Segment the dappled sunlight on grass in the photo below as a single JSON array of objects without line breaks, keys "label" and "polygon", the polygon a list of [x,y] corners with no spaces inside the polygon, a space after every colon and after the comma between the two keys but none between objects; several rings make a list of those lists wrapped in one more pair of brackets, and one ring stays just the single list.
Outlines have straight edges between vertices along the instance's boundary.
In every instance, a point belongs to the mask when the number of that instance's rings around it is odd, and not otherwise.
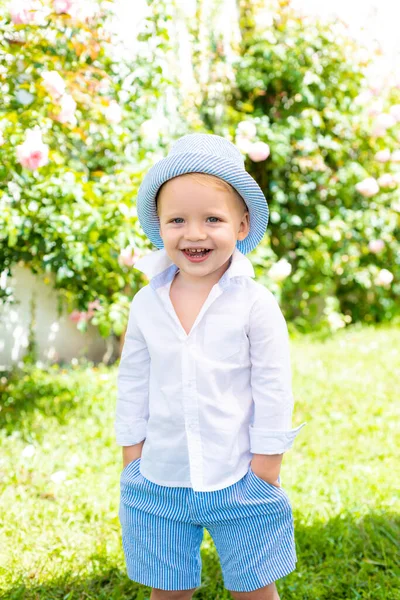
[{"label": "dappled sunlight on grass", "polygon": [[[399,414],[396,381],[400,360],[400,328],[350,328],[323,342],[307,336],[291,340],[294,400],[293,428],[304,421],[308,422],[282,462],[281,481],[293,504],[298,559],[297,570],[277,582],[278,589],[285,600],[359,598],[375,600],[395,600],[399,568],[399,521],[397,483],[400,477],[398,420]],[[122,469],[121,449],[115,445],[113,423],[116,397],[116,368],[89,368],[31,372],[30,378],[16,380],[10,388],[6,409],[1,412],[1,500],[5,516],[0,554],[0,588],[5,597],[20,599],[77,598],[99,599],[120,598],[145,600],[150,590],[129,580],[126,575],[118,518],[119,476]],[[209,533],[205,531],[201,552],[203,561],[202,585],[194,598],[209,600],[231,598],[223,585],[218,556]]]}]

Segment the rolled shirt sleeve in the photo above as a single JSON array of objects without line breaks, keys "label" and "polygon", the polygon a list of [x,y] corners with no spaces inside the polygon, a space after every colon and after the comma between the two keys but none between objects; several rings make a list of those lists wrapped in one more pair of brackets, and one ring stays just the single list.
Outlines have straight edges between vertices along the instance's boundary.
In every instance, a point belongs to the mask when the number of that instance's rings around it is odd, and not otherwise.
[{"label": "rolled shirt sleeve", "polygon": [[136,444],[146,439],[146,432],[149,415],[149,384],[150,358],[146,342],[137,324],[135,316],[135,298],[131,304],[129,318],[117,376],[117,398],[115,418],[115,425],[116,443],[120,446],[128,446]]},{"label": "rolled shirt sleeve", "polygon": [[296,437],[306,422],[293,429],[291,427],[292,414],[294,405],[292,390],[289,339],[287,325],[276,298],[268,289],[264,288],[251,309],[249,334],[251,367],[251,383],[254,406],[254,419],[249,428],[250,438],[250,449],[251,453],[271,455],[284,453],[291,447]]}]

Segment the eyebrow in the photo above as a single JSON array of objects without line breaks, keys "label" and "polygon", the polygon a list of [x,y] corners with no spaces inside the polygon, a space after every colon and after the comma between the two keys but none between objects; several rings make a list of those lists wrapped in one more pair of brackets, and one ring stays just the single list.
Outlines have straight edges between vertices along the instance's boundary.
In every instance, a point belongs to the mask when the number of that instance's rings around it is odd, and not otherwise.
[{"label": "eyebrow", "polygon": [[[206,212],[205,210],[204,214],[206,214],[209,216],[219,216],[223,217],[227,215],[219,210],[214,209]],[[164,218],[170,218],[176,216],[183,216],[186,214],[185,211],[173,211],[175,212],[171,212],[164,215]]]}]

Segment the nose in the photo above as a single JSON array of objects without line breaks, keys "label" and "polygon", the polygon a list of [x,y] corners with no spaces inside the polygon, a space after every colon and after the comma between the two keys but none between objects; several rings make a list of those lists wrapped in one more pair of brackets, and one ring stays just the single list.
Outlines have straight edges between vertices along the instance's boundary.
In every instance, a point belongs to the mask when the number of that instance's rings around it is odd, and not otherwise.
[{"label": "nose", "polygon": [[207,238],[207,233],[202,230],[201,226],[200,226],[195,223],[192,223],[187,225],[185,229],[184,238],[189,241],[196,241],[203,240]]}]

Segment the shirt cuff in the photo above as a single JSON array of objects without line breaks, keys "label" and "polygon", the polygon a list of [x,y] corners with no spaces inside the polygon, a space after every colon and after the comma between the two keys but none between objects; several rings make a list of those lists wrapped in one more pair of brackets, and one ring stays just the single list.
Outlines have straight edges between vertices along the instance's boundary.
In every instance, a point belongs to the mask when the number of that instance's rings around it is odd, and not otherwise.
[{"label": "shirt cuff", "polygon": [[147,428],[147,421],[143,420],[132,424],[121,424],[115,425],[116,442],[118,446],[129,446],[137,444],[144,440],[146,438]]},{"label": "shirt cuff", "polygon": [[277,454],[281,454],[287,451],[292,445],[297,435],[307,422],[305,422],[296,428],[289,430],[268,430],[256,428],[252,426],[249,427],[250,435],[250,452],[254,454],[264,454],[268,455]]}]

